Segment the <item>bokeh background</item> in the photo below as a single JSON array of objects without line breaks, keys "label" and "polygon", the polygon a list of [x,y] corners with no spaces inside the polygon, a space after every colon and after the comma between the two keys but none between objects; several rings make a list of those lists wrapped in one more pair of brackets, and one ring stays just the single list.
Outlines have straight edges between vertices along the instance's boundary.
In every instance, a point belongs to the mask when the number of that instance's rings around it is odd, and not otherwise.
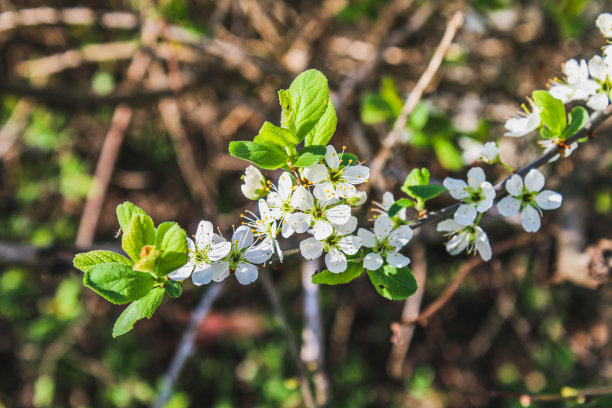
[{"label": "bokeh background", "polygon": [[[239,222],[239,213],[253,205],[240,194],[240,176],[246,164],[228,155],[229,140],[251,140],[265,120],[277,122],[280,112],[276,92],[306,68],[318,68],[328,77],[339,118],[335,147],[345,146],[367,164],[372,159],[434,51],[451,16],[459,10],[465,18],[437,74],[409,119],[405,131],[382,175],[397,194],[404,177],[414,167],[428,166],[436,183],[447,176],[462,177],[478,156],[478,143],[499,139],[506,162],[518,168],[542,152],[532,138],[503,140],[503,123],[533,91],[560,74],[562,62],[570,58],[591,58],[605,43],[593,22],[599,13],[612,10],[609,1],[570,0],[518,1],[319,0],[299,1],[252,0],[68,1],[0,0],[0,407],[140,407],[152,404],[193,309],[206,289],[186,282],[182,298],[166,300],[152,319],[139,322],[131,333],[112,340],[111,327],[123,308],[106,303],[81,285],[81,274],[70,263],[78,248],[117,248],[115,206],[128,199],[145,209],[158,222],[175,219],[192,235],[200,219],[212,220],[226,232]],[[417,327],[406,351],[392,342],[391,323],[401,320],[403,307],[418,309],[419,304],[387,301],[377,294],[364,276],[346,286],[319,288],[324,353],[307,366],[327,375],[329,407],[519,407],[519,394],[560,393],[563,387],[590,388],[609,385],[612,378],[611,352],[612,292],[610,285],[612,182],[609,125],[604,125],[594,139],[569,158],[545,167],[549,187],[564,194],[564,207],[545,216],[542,231],[529,236],[517,225],[487,216],[483,221],[494,247],[502,248],[489,264],[478,264],[468,256],[449,257],[433,225],[422,229],[411,245],[412,266],[423,284],[423,307],[436,299],[461,268],[475,264],[455,296],[422,327]],[[259,282],[246,288],[230,280],[197,330],[194,353],[184,367],[167,407],[303,407],[288,343]],[[301,260],[297,256],[270,271],[292,329],[300,341],[304,322]],[[604,397],[587,401],[585,406],[610,407],[612,399]],[[430,203],[433,210],[453,202],[445,194]],[[501,180],[505,171],[488,165],[488,178]],[[531,406],[562,407],[573,403],[556,401]],[[373,187],[370,198],[380,200],[382,192]],[[297,247],[297,241],[287,241],[285,249]]]}]

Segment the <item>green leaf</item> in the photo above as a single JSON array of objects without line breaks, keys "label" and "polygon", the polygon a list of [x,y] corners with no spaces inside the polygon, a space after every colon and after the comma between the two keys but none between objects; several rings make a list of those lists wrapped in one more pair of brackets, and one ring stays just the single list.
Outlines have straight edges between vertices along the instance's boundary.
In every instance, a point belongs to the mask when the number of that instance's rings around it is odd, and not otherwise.
[{"label": "green leaf", "polygon": [[86,272],[94,265],[105,263],[119,263],[127,265],[132,265],[133,261],[115,252],[103,250],[96,250],[88,252],[76,254],[72,264],[78,269],[84,272]]},{"label": "green leaf", "polygon": [[373,271],[368,270],[368,275],[373,285],[379,294],[384,297],[391,300],[402,300],[407,298],[414,294],[418,288],[416,280],[411,270],[407,267],[397,269],[388,265],[384,265],[383,268]]},{"label": "green leaf", "polygon": [[383,123],[395,117],[393,110],[380,94],[370,93],[364,96],[361,101],[361,121],[365,124],[372,124]]},{"label": "green leaf", "polygon": [[556,136],[560,136],[565,128],[567,123],[565,107],[563,103],[558,99],[554,98],[548,91],[541,90],[537,90],[532,93],[533,102],[541,109],[540,116],[542,121]]},{"label": "green leaf", "polygon": [[117,216],[122,232],[127,231],[132,219],[133,215],[141,214],[146,216],[146,213],[139,207],[130,202],[125,202],[117,206],[116,211]]},{"label": "green leaf", "polygon": [[358,161],[358,159],[356,155],[348,153],[342,153],[341,156],[341,165],[343,166],[356,165]]},{"label": "green leaf", "polygon": [[155,228],[152,220],[148,215],[135,214],[132,218],[128,228],[124,232],[122,239],[122,248],[133,260],[138,261],[140,258],[143,247],[147,245],[155,245]]},{"label": "green leaf", "polygon": [[279,96],[279,102],[281,106],[282,110],[281,115],[281,127],[289,129],[295,132],[296,129],[293,120],[293,104],[291,94],[288,90],[279,90],[278,94]]},{"label": "green leaf", "polygon": [[364,269],[362,262],[352,263],[354,262],[349,262],[345,271],[340,273],[333,273],[326,269],[319,273],[312,275],[312,283],[317,284],[335,285],[340,284],[344,284],[348,283],[361,275]]},{"label": "green leaf", "polygon": [[271,123],[266,121],[260,130],[258,136],[265,142],[269,142],[274,143],[281,146],[294,147],[300,142],[294,133],[290,130],[282,127],[278,127]]},{"label": "green leaf", "polygon": [[326,147],[318,145],[311,145],[304,148],[300,150],[299,155],[296,161],[291,166],[298,167],[305,167],[313,165],[321,161],[326,153]]},{"label": "green leaf", "polygon": [[425,185],[409,186],[407,188],[411,193],[413,197],[422,199],[423,200],[428,200],[436,197],[445,191],[446,191],[446,188],[440,185],[432,184]]},{"label": "green leaf", "polygon": [[157,287],[149,292],[146,296],[130,304],[117,319],[113,328],[113,337],[119,336],[131,330],[136,322],[137,321],[143,318],[150,318],[163,300],[164,294],[164,288]]},{"label": "green leaf", "polygon": [[588,112],[585,108],[580,106],[575,106],[572,110],[569,115],[569,122],[563,133],[562,138],[565,139],[569,138],[573,136],[581,129],[585,126],[588,121],[589,117]]},{"label": "green leaf", "polygon": [[331,98],[323,115],[308,133],[305,137],[305,146],[318,145],[326,146],[335,132],[337,124],[337,117],[334,105]]},{"label": "green leaf", "polygon": [[296,134],[299,140],[303,140],[310,131],[324,114],[329,104],[329,92],[327,78],[319,71],[312,69],[299,74],[289,87],[292,104],[292,121],[295,126]]},{"label": "green leaf", "polygon": [[420,130],[424,128],[427,124],[429,119],[430,109],[426,102],[419,102],[410,115],[408,119],[408,126],[413,130]]},{"label": "green leaf", "polygon": [[544,138],[551,139],[555,138],[559,135],[557,135],[552,132],[547,128],[546,127],[542,127],[540,130],[540,136]]},{"label": "green leaf", "polygon": [[285,153],[281,150],[273,145],[267,144],[262,144],[245,141],[236,141],[229,144],[229,151],[231,155],[250,162],[262,168],[272,170],[279,168],[286,164],[287,158]]},{"label": "green leaf", "polygon": [[405,198],[404,199],[400,199],[395,202],[389,209],[387,213],[389,217],[393,217],[399,213],[403,208],[411,207],[415,205],[415,202],[409,199]]},{"label": "green leaf", "polygon": [[429,180],[430,176],[429,170],[427,168],[423,168],[419,169],[415,168],[409,174],[406,178],[401,188],[401,190],[407,194],[411,194],[407,187],[411,186],[420,185],[425,185],[429,184]]},{"label": "green leaf", "polygon": [[163,287],[168,295],[174,298],[178,298],[181,295],[183,286],[181,282],[174,280],[170,280],[166,282],[165,282]]},{"label": "green leaf", "polygon": [[167,222],[160,224],[157,230],[156,244],[156,248],[163,251],[157,263],[156,276],[163,276],[183,266],[188,260],[188,255],[187,236],[185,231],[175,222]]},{"label": "green leaf", "polygon": [[156,281],[151,274],[135,271],[129,265],[118,263],[105,263],[92,266],[85,274],[83,278],[84,285],[88,287],[110,302],[116,304],[125,304],[140,299],[150,291]]},{"label": "green leaf", "polygon": [[461,170],[464,166],[463,158],[459,149],[449,140],[443,137],[437,137],[433,139],[433,146],[438,160],[443,167],[448,170],[455,171]]}]

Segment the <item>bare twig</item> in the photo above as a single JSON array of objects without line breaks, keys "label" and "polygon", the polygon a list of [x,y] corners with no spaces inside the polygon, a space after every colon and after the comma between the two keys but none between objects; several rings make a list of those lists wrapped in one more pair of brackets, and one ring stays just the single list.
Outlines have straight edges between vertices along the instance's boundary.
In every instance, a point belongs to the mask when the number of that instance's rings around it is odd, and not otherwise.
[{"label": "bare twig", "polygon": [[309,408],[316,408],[315,402],[309,381],[307,375],[307,371],[305,365],[300,357],[299,350],[295,336],[292,332],[280,302],[278,293],[271,280],[267,268],[260,268],[260,279],[277,318],[281,324],[288,342],[290,352],[296,363],[298,371],[298,378],[301,388],[305,406]]},{"label": "bare twig", "polygon": [[317,271],[319,267],[319,259],[303,261],[302,270],[302,283],[304,291],[304,303],[305,323],[303,333],[303,342],[301,352],[301,358],[311,370],[314,369],[315,373],[314,381],[317,406],[322,407],[328,405],[329,395],[328,397],[329,387],[327,375],[324,369],[324,353],[323,338],[319,300],[319,286],[312,283],[312,277]]},{"label": "bare twig", "polygon": [[580,403],[584,403],[589,398],[605,396],[612,394],[612,387],[602,387],[598,388],[592,388],[579,390],[572,388],[565,388],[558,394],[523,394],[506,392],[494,391],[490,392],[490,397],[517,399],[523,407],[527,407],[536,402],[574,401]]},{"label": "bare twig", "polygon": [[401,111],[392,128],[383,141],[380,151],[373,160],[370,169],[370,180],[377,184],[377,188],[384,190],[384,179],[380,177],[384,166],[386,162],[391,156],[393,146],[397,143],[400,132],[404,129],[409,115],[416,106],[438,70],[449,47],[457,31],[463,23],[463,14],[460,12],[456,12],[447,23],[446,30],[426,69],[423,73],[405,101]]},{"label": "bare twig", "polygon": [[18,136],[23,132],[27,125],[34,106],[30,99],[21,98],[17,103],[10,117],[0,131],[0,159],[9,150]]},{"label": "bare twig", "polygon": [[170,365],[163,379],[161,389],[156,399],[152,405],[152,408],[163,408],[171,395],[174,384],[178,377],[186,360],[192,352],[195,338],[197,333],[197,329],[208,314],[214,302],[221,292],[223,287],[223,283],[212,283],[203,295],[200,301],[191,315],[190,320],[177,349]]}]

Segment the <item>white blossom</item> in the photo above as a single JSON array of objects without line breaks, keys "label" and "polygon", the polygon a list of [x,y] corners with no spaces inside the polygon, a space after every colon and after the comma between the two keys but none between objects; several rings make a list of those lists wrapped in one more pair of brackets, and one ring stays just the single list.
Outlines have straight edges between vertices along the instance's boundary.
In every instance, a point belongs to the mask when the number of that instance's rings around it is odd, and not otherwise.
[{"label": "white blossom", "polygon": [[251,228],[255,238],[261,239],[262,243],[268,243],[277,253],[281,263],[283,259],[283,255],[278,242],[277,237],[278,230],[277,225],[277,220],[281,218],[282,212],[280,208],[276,208],[270,209],[265,199],[260,199],[258,203],[260,216],[258,216],[250,211],[246,211],[249,215],[240,214],[242,215],[240,216],[247,220],[246,225]]},{"label": "white blossom", "polygon": [[244,195],[248,198],[252,200],[256,200],[266,196],[268,193],[266,183],[266,179],[258,169],[251,165],[246,168],[245,173],[242,177],[244,184],[241,185],[241,190]]},{"label": "white blossom", "polygon": [[363,246],[371,250],[365,255],[363,263],[364,268],[371,270],[377,270],[386,262],[393,267],[398,268],[404,267],[410,263],[410,259],[399,253],[400,249],[410,241],[413,235],[412,229],[407,225],[402,225],[396,228],[394,223],[387,215],[381,215],[375,220],[374,227],[374,233],[366,229],[360,228],[358,234]]},{"label": "white blossom", "polygon": [[562,203],[562,197],[559,193],[549,190],[541,191],[545,183],[545,177],[538,169],[533,169],[528,172],[523,181],[520,175],[515,174],[506,182],[505,187],[510,196],[503,198],[497,205],[499,212],[505,216],[512,216],[520,211],[521,213],[521,223],[526,232],[535,232],[539,230],[541,225],[541,214],[542,210],[551,210],[559,208]]},{"label": "white blossom", "polygon": [[195,242],[187,237],[187,241],[189,252],[189,260],[185,265],[169,274],[168,277],[174,280],[183,280],[192,275],[193,282],[197,285],[207,284],[211,281],[213,273],[213,268],[217,266],[218,261],[225,257],[229,252],[231,248],[231,244],[214,232],[212,223],[205,221],[201,221],[198,226],[195,236]]},{"label": "white blossom", "polygon": [[553,150],[558,150],[560,154],[557,154],[550,159],[549,162],[553,162],[559,159],[561,156],[565,158],[569,157],[578,147],[578,142],[573,142],[569,145],[563,140],[556,138],[552,139],[547,139],[539,140],[538,142],[544,149],[545,154]]},{"label": "white blossom", "polygon": [[521,137],[537,129],[541,125],[540,109],[532,104],[532,113],[524,106],[523,107],[525,112],[519,112],[515,114],[515,116],[506,120],[505,127],[508,131],[503,135],[513,137]]},{"label": "white blossom", "polygon": [[329,271],[335,273],[340,273],[345,271],[347,267],[347,260],[346,255],[355,255],[361,246],[361,240],[358,236],[350,235],[357,227],[357,218],[352,217],[343,225],[334,225],[334,232],[322,240],[312,237],[306,239],[300,243],[300,250],[304,258],[310,260],[315,259],[321,256],[323,252],[326,252],[325,261],[326,266]]},{"label": "white blossom", "polygon": [[454,214],[454,219],[458,224],[466,226],[472,224],[479,213],[485,213],[492,205],[496,194],[493,185],[485,180],[485,174],[482,168],[476,167],[468,171],[468,179],[467,183],[462,180],[447,177],[443,183],[444,187],[448,189],[450,194],[454,198],[462,201],[462,203]]},{"label": "white blossom", "polygon": [[[372,202],[377,208],[373,208],[372,211],[382,214],[387,215],[389,210],[393,205],[396,201],[393,194],[388,191],[383,194],[382,199],[382,203],[376,202]],[[396,216],[400,218],[401,220],[406,221],[406,208],[402,208],[397,214]]]},{"label": "white blossom", "polygon": [[245,285],[252,283],[258,278],[258,267],[254,264],[261,264],[267,261],[273,255],[273,250],[269,242],[263,242],[254,246],[254,238],[252,230],[247,226],[239,226],[232,235],[231,244],[231,248],[228,254],[221,260],[214,265],[212,269],[212,280],[219,282],[225,279],[233,272],[240,284]]},{"label": "white blossom", "polygon": [[489,261],[492,256],[491,246],[487,235],[482,228],[474,224],[466,226],[460,225],[453,220],[448,219],[439,223],[437,227],[437,231],[444,232],[450,237],[446,244],[446,250],[453,256],[458,254],[467,249],[468,254],[477,252],[484,261]]},{"label": "white blossom", "polygon": [[597,17],[596,21],[596,25],[602,34],[606,38],[612,38],[612,14],[608,13],[602,13]]},{"label": "white blossom", "polygon": [[283,172],[283,174],[279,177],[277,187],[270,183],[270,187],[272,191],[267,197],[267,203],[270,208],[280,210],[280,215],[276,218],[280,221],[282,237],[287,238],[295,232],[290,226],[286,219],[296,210],[291,204],[292,200],[292,194],[294,187],[293,180],[288,172]]},{"label": "white blossom", "polygon": [[497,142],[491,141],[484,144],[481,149],[480,154],[481,160],[486,163],[491,164],[496,163],[499,159],[500,150]]},{"label": "white blossom", "polygon": [[320,200],[331,200],[335,198],[348,198],[354,196],[357,192],[355,185],[366,182],[369,177],[369,168],[360,164],[356,164],[342,165],[341,158],[337,153],[334,147],[329,144],[325,157],[325,161],[326,165],[320,163],[304,168],[303,173],[307,180],[315,186],[313,193],[316,198]]},{"label": "white blossom", "polygon": [[579,100],[585,100],[597,90],[598,86],[596,82],[589,78],[589,66],[584,59],[578,61],[574,59],[570,59],[563,64],[563,70],[565,81],[556,80],[551,84],[549,92],[553,97],[560,100],[564,103]]},{"label": "white blossom", "polygon": [[479,142],[470,137],[464,136],[459,138],[458,143],[462,151],[462,160],[465,165],[470,165],[480,158],[480,153],[483,146],[482,143]]}]

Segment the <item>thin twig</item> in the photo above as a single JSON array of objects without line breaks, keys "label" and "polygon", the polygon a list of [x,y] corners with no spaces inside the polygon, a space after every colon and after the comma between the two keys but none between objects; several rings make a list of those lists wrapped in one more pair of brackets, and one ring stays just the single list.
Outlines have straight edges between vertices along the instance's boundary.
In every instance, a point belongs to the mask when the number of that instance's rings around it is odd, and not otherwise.
[{"label": "thin twig", "polygon": [[303,332],[303,342],[301,352],[301,357],[308,367],[315,370],[314,382],[316,397],[316,402],[318,407],[323,407],[327,405],[329,401],[329,383],[327,375],[324,368],[324,352],[323,337],[319,299],[319,286],[312,283],[312,277],[320,267],[319,259],[303,261],[302,270],[302,282],[304,297],[304,306],[305,322]]},{"label": "thin twig", "polygon": [[290,327],[280,302],[278,293],[271,280],[267,268],[260,268],[260,279],[266,292],[275,314],[277,318],[280,322],[288,342],[290,352],[296,363],[298,371],[298,380],[300,384],[305,406],[309,408],[316,408],[312,390],[308,380],[306,367],[300,357],[299,350],[295,336]]},{"label": "thin twig", "polygon": [[174,384],[178,377],[186,360],[190,355],[192,351],[198,328],[209,312],[214,302],[221,292],[223,287],[223,283],[212,283],[203,295],[200,301],[191,315],[190,320],[168,369],[164,376],[160,392],[152,405],[152,408],[163,408],[172,394]]},{"label": "thin twig", "polygon": [[381,176],[382,171],[387,161],[391,157],[393,146],[397,143],[400,132],[404,129],[408,117],[421,99],[423,94],[428,87],[437,72],[450,45],[457,31],[463,23],[463,14],[458,11],[451,18],[447,24],[445,32],[425,71],[423,73],[415,86],[406,99],[398,117],[395,122],[393,127],[382,142],[382,145],[380,150],[373,160],[370,167],[370,180],[377,184],[377,188],[384,190],[384,180]]},{"label": "thin twig", "polygon": [[572,401],[584,403],[588,398],[606,396],[612,394],[612,387],[591,388],[580,390],[571,388],[567,388],[559,394],[524,394],[496,391],[490,392],[490,396],[496,398],[504,398],[517,399],[523,407],[527,407],[531,405],[531,403],[538,402]]}]

